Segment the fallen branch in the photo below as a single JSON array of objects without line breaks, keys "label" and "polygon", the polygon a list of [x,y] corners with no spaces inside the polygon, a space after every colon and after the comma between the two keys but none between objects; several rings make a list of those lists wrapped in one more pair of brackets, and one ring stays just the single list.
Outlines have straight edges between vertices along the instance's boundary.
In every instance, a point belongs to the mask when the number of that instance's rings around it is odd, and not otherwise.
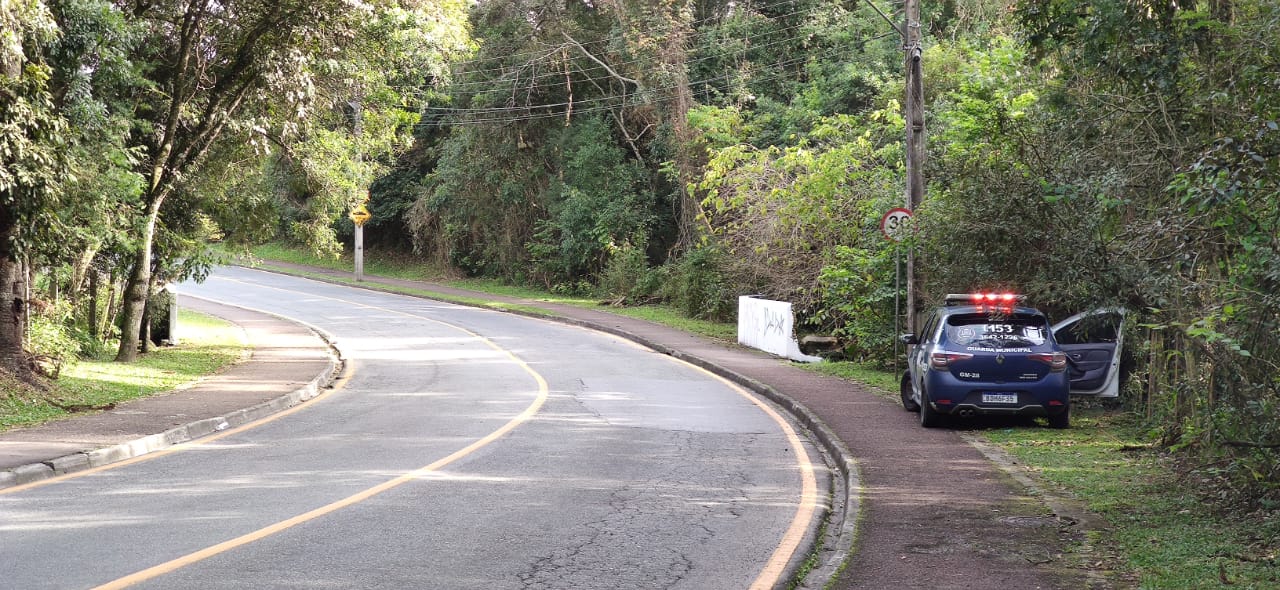
[{"label": "fallen branch", "polygon": [[1275,448],[1280,448],[1280,443],[1258,443],[1246,441],[1223,441],[1223,446],[1238,448],[1277,449]]},{"label": "fallen branch", "polygon": [[97,405],[87,404],[64,404],[55,400],[49,400],[50,404],[69,413],[76,413],[92,411],[108,411],[117,407],[115,402]]}]

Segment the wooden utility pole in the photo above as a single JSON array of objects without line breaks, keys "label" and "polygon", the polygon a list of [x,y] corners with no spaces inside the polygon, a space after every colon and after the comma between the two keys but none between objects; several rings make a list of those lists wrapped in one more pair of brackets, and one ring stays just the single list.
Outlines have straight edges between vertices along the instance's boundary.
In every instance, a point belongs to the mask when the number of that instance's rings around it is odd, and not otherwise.
[{"label": "wooden utility pole", "polygon": [[[922,56],[920,16],[920,0],[905,0],[905,20],[903,33],[905,57],[906,87],[905,95],[906,145],[906,193],[905,205],[914,215],[924,196],[924,180],[922,171],[925,154],[925,135],[922,74]],[[915,333],[919,327],[917,320],[918,282],[916,277],[914,247],[909,247],[907,258],[907,287],[906,300],[908,329]]]}]

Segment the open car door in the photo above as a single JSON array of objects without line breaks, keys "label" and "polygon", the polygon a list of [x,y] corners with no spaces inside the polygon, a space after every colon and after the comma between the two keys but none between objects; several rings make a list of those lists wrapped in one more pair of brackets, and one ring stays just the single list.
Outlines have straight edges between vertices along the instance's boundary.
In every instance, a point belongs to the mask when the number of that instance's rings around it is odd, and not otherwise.
[{"label": "open car door", "polygon": [[1105,308],[1074,315],[1054,325],[1052,330],[1059,345],[1067,356],[1070,393],[1074,395],[1091,395],[1103,398],[1115,398],[1119,396],[1120,367],[1124,314],[1120,308]]}]

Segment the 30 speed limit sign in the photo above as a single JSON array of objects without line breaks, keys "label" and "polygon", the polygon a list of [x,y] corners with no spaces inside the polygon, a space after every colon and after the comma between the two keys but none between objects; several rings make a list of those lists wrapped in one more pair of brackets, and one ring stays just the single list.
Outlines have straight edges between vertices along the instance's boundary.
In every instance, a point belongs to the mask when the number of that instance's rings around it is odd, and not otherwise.
[{"label": "30 speed limit sign", "polygon": [[893,208],[884,214],[881,220],[880,227],[886,238],[894,242],[900,242],[907,234],[912,214],[910,210],[903,208]]}]

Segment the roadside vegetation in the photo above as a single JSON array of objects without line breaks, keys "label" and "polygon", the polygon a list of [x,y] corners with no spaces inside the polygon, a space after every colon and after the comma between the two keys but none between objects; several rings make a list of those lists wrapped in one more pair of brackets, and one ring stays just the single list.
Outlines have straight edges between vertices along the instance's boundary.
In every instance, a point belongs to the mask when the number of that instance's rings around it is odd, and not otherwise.
[{"label": "roadside vegetation", "polygon": [[246,351],[247,345],[239,328],[220,319],[182,309],[179,313],[181,340],[177,346],[158,347],[137,363],[126,364],[114,363],[111,351],[103,349],[82,358],[68,359],[57,380],[49,382],[27,382],[0,374],[0,431],[17,427],[30,426],[80,413],[107,410],[122,402],[169,391],[197,381],[239,360]]},{"label": "roadside vegetation", "polygon": [[1080,566],[1099,572],[1117,587],[1190,590],[1224,587],[1259,590],[1280,587],[1280,549],[1274,541],[1280,533],[1280,506],[1243,507],[1233,505],[1220,495],[1222,473],[1212,465],[1186,465],[1178,455],[1171,454],[1152,443],[1151,426],[1136,413],[1120,409],[1080,408],[1073,411],[1072,427],[1066,431],[1044,428],[994,428],[981,431],[981,435],[1011,453],[1021,465],[1033,471],[1054,492],[1081,502],[1092,512],[1104,518],[1110,527],[1092,534],[1092,552],[1082,556]]}]

